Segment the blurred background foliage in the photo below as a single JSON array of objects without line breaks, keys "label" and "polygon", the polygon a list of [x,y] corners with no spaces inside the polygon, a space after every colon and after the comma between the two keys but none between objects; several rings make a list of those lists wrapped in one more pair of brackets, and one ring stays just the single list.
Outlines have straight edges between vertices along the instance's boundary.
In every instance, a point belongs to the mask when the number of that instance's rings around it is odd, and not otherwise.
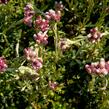
[{"label": "blurred background foliage", "polygon": [[[22,23],[22,20],[24,16],[24,7],[28,2],[33,4],[39,9],[44,12],[48,10],[53,8],[55,0],[9,0],[8,4],[0,4],[0,56],[4,56],[8,60],[8,64],[11,68],[1,75],[0,76],[0,108],[3,109],[109,109],[109,88],[108,84],[105,89],[106,82],[109,82],[109,76],[107,75],[104,77],[94,76],[96,77],[90,75],[85,71],[84,67],[86,63],[90,63],[98,60],[102,57],[108,60],[109,58],[109,40],[108,35],[104,36],[101,41],[96,44],[93,44],[83,38],[89,33],[91,28],[98,27],[101,32],[109,31],[109,0],[62,0],[63,4],[65,8],[62,14],[62,18],[60,22],[59,30],[63,32],[65,37],[70,39],[74,41],[80,36],[81,41],[72,45],[69,49],[64,52],[57,63],[54,62],[55,58],[55,53],[52,44],[52,39],[49,39],[49,44],[45,47],[46,53],[44,53],[44,63],[43,68],[39,71],[39,75],[34,75],[34,71],[30,68],[24,66],[28,64],[27,63],[24,58],[23,53],[24,48],[28,47],[35,43],[33,39],[34,29],[27,26]],[[56,90],[50,89],[49,85],[49,81],[57,82],[57,86]],[[16,49],[20,50],[19,51],[19,55],[16,54]],[[51,49],[48,48],[51,47]]]}]

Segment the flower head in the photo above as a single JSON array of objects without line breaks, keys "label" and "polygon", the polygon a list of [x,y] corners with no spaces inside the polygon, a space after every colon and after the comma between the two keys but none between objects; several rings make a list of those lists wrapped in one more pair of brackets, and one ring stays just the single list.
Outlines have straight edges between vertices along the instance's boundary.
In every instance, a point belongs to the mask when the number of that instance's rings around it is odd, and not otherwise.
[{"label": "flower head", "polygon": [[48,30],[49,28],[49,20],[44,19],[43,20],[41,16],[38,16],[36,20],[35,21],[35,26],[38,27],[42,32],[43,30],[43,32]]},{"label": "flower head", "polygon": [[30,48],[25,48],[24,50],[25,56],[28,61],[30,61],[31,65],[32,65],[33,69],[37,71],[42,68],[42,64],[43,62],[42,58],[39,58],[37,52],[36,52]]},{"label": "flower head", "polygon": [[61,50],[64,51],[70,47],[71,43],[71,41],[69,39],[65,38],[61,38],[59,41],[59,45]]},{"label": "flower head", "polygon": [[49,87],[53,90],[55,90],[56,89],[58,84],[55,82],[53,82],[49,81]]},{"label": "flower head", "polygon": [[44,34],[42,31],[38,32],[40,33],[34,34],[34,36],[33,36],[36,41],[38,44],[42,44],[46,45],[48,42],[48,35],[46,34],[47,32],[45,30]]},{"label": "flower head", "polygon": [[100,32],[99,32],[97,27],[92,29],[91,28],[90,32],[87,36],[89,40],[93,43],[97,42],[98,40],[99,42],[102,37],[104,35]]},{"label": "flower head", "polygon": [[29,26],[30,28],[32,25],[32,16],[27,16],[26,18],[25,16],[23,20],[24,24],[25,24]]},{"label": "flower head", "polygon": [[24,24],[25,24],[31,27],[32,25],[32,18],[34,14],[33,8],[32,4],[29,4],[29,3],[25,6],[24,11],[24,19],[23,20]]},{"label": "flower head", "polygon": [[8,66],[7,67],[6,60],[2,57],[0,57],[0,72],[1,72],[5,71]]},{"label": "flower head", "polygon": [[59,11],[55,11],[52,9],[49,10],[49,11],[45,13],[46,20],[47,19],[49,20],[60,21],[61,16],[61,12]]},{"label": "flower head", "polygon": [[33,69],[37,71],[42,68],[43,63],[42,58],[36,58],[32,63],[32,65]]},{"label": "flower head", "polygon": [[25,48],[24,51],[25,56],[27,60],[32,61],[37,57],[37,53],[30,48]]},{"label": "flower head", "polygon": [[109,62],[108,61],[106,62],[102,57],[99,62],[95,62],[90,64],[91,65],[87,64],[85,66],[86,71],[90,74],[94,74],[101,75],[102,74],[103,75],[107,75],[109,71]]}]

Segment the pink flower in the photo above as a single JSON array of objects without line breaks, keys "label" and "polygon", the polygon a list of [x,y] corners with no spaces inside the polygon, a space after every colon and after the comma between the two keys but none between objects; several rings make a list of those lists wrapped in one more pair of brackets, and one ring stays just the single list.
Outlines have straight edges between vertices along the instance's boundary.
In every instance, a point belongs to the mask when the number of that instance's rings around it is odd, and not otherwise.
[{"label": "pink flower", "polygon": [[109,62],[108,60],[105,64],[105,68],[109,71]]},{"label": "pink flower", "polygon": [[40,17],[39,15],[35,21],[36,26],[35,24],[35,26],[39,28],[40,30],[44,32],[45,30],[46,32],[49,28],[49,20],[42,19],[41,15]]},{"label": "pink flower", "polygon": [[47,38],[48,40],[48,35],[46,34],[47,32],[46,30],[44,33],[41,31],[36,35],[35,33],[34,36],[33,36],[36,41],[38,44],[42,44],[46,45],[48,42]]},{"label": "pink flower", "polygon": [[67,40],[66,38],[61,38],[59,42],[59,45],[62,51],[65,51],[68,47],[69,49],[70,45]]},{"label": "pink flower", "polygon": [[24,51],[25,56],[27,60],[32,61],[37,57],[37,53],[30,48],[25,48]]},{"label": "pink flower", "polygon": [[58,83],[54,82],[49,81],[49,87],[53,90],[55,90],[57,88],[57,84]]},{"label": "pink flower", "polygon": [[24,15],[25,17],[34,15],[35,11],[34,13],[32,4],[28,3],[24,8]]},{"label": "pink flower", "polygon": [[24,9],[24,19],[23,20],[24,24],[25,24],[31,27],[32,25],[32,18],[34,14],[33,8],[32,4],[27,4],[25,8]]},{"label": "pink flower", "polygon": [[107,75],[109,71],[109,62],[106,62],[102,57],[101,60],[98,62],[91,63],[90,65],[86,64],[85,67],[86,71],[90,74],[94,74],[101,75],[102,74],[103,75]]},{"label": "pink flower", "polygon": [[56,0],[55,5],[55,10],[60,11],[61,11],[65,8],[64,7],[62,3],[62,1],[58,2]]},{"label": "pink flower", "polygon": [[6,60],[2,57],[0,57],[0,72],[1,72],[5,71],[8,66],[7,67]]},{"label": "pink flower", "polygon": [[37,53],[30,48],[25,48],[24,51],[26,59],[29,60],[34,70],[38,71],[38,70],[42,68],[42,62],[43,64],[42,58],[39,58]]},{"label": "pink flower", "polygon": [[61,12],[59,11],[55,11],[51,9],[49,11],[45,13],[45,15],[46,19],[51,20],[60,21],[61,16]]},{"label": "pink flower", "polygon": [[92,73],[92,70],[90,65],[86,64],[85,67],[86,70],[89,74]]},{"label": "pink flower", "polygon": [[32,16],[27,16],[26,18],[25,16],[23,20],[24,24],[25,24],[29,26],[30,28],[32,25]]},{"label": "pink flower", "polygon": [[91,29],[89,34],[87,36],[89,40],[93,43],[97,42],[98,40],[99,42],[103,35],[103,34],[98,31],[98,28],[94,28],[92,29]]},{"label": "pink flower", "polygon": [[41,58],[36,58],[32,63],[33,70],[34,69],[37,71],[42,68],[42,64],[43,62]]}]

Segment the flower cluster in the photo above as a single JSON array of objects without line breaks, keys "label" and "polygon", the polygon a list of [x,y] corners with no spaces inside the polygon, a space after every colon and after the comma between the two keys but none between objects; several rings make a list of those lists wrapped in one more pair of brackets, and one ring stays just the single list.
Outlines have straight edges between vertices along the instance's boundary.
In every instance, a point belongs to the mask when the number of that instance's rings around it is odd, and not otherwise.
[{"label": "flower cluster", "polygon": [[48,42],[47,38],[48,40],[48,35],[46,33],[47,31],[44,32],[44,34],[41,30],[39,33],[33,35],[35,36],[33,36],[35,40],[38,44],[41,44],[46,45]]},{"label": "flower cluster", "polygon": [[2,57],[0,57],[0,72],[1,72],[5,71],[7,67],[8,67],[4,58]]},{"label": "flower cluster", "polygon": [[32,63],[33,68],[37,71],[42,68],[43,61],[42,58],[36,58]]},{"label": "flower cluster", "polygon": [[56,2],[55,3],[55,10],[51,9],[47,12],[45,14],[46,19],[50,20],[59,21],[60,21],[61,16],[61,12],[64,8],[63,3],[62,5],[62,1],[58,2],[60,3]]},{"label": "flower cluster", "polygon": [[32,4],[30,4],[28,3],[24,9],[24,16],[23,20],[24,24],[25,24],[31,27],[32,25],[32,18],[34,14],[33,8]]},{"label": "flower cluster", "polygon": [[56,2],[55,5],[55,10],[57,11],[55,11],[52,9],[51,9],[47,12],[45,12],[45,19],[44,19],[40,16],[37,17],[35,21],[35,27],[39,28],[40,30],[40,32],[34,35],[34,37],[37,43],[38,42],[39,44],[43,44],[45,45],[49,42],[47,40],[48,38],[47,31],[49,28],[49,22],[52,20],[56,21],[60,21],[61,13],[62,9],[63,11],[63,6],[62,2],[58,2],[60,3]]},{"label": "flower cluster", "polygon": [[59,42],[59,45],[62,51],[64,51],[71,46],[70,45],[70,44],[66,38],[61,38]]},{"label": "flower cluster", "polygon": [[25,48],[24,51],[25,56],[28,61],[32,61],[36,58],[37,54],[37,53],[30,48]]},{"label": "flower cluster", "polygon": [[106,62],[102,57],[100,61],[101,62],[97,62],[91,63],[91,65],[86,64],[85,67],[86,71],[90,74],[94,74],[101,75],[102,74],[103,75],[107,75],[109,71],[109,61]]},{"label": "flower cluster", "polygon": [[48,37],[47,32],[49,28],[49,20],[44,19],[40,16],[38,16],[35,21],[35,26],[37,30],[38,27],[39,32],[38,33],[33,35],[34,38],[37,43],[40,44],[46,45],[48,42]]},{"label": "flower cluster", "polygon": [[48,82],[50,89],[55,90],[57,88],[58,84],[55,82],[49,81],[49,84]]},{"label": "flower cluster", "polygon": [[45,13],[46,20],[47,19],[49,20],[60,21],[61,13],[60,11],[55,11],[52,9],[49,10],[49,11]]},{"label": "flower cluster", "polygon": [[100,41],[101,37],[102,39],[103,33],[99,32],[97,27],[92,29],[91,29],[89,34],[87,36],[89,40],[93,43],[98,42],[96,41]]},{"label": "flower cluster", "polygon": [[[34,20],[35,29],[38,30],[38,33],[34,34],[33,36],[36,41],[38,44],[42,44],[46,45],[48,42],[48,38],[47,31],[48,31],[50,27],[49,26],[50,21],[52,20],[56,21],[60,21],[61,13],[61,12],[64,8],[63,4],[61,3],[63,2],[55,2],[55,10],[51,9],[47,12],[45,12],[45,18],[42,18],[42,16],[37,16],[35,22]],[[31,27],[32,25],[32,18],[35,13],[33,10],[33,8],[32,4],[27,4],[25,8],[24,9],[24,17],[23,22],[27,25]]]},{"label": "flower cluster", "polygon": [[33,69],[35,69],[37,71],[42,68],[42,64],[43,64],[42,58],[40,58],[37,56],[38,54],[30,48],[26,48],[25,47],[24,52],[26,59],[30,61],[32,65]]},{"label": "flower cluster", "polygon": [[36,34],[33,35],[35,36],[33,36],[36,41],[38,44],[42,44],[46,45],[48,42],[48,38],[47,31],[48,31],[50,27],[49,26],[49,22],[52,20],[56,21],[60,21],[61,13],[61,12],[63,9],[63,7],[62,2],[58,2],[60,3],[56,2],[55,5],[55,10],[57,11],[55,11],[51,9],[47,12],[45,12],[45,18],[42,18],[42,16],[37,16],[37,17],[34,24],[35,24],[35,28],[39,30],[40,31]]},{"label": "flower cluster", "polygon": [[[58,3],[57,1],[55,4],[55,11],[53,10],[52,9],[47,12],[45,12],[45,18],[42,18],[42,16],[37,16],[34,22],[34,26],[36,31],[38,32],[32,36],[34,37],[34,38],[37,43],[40,44],[46,45],[48,42],[48,37],[47,33],[50,27],[49,24],[51,20],[59,21],[61,16],[61,12],[63,9],[63,7],[62,2]],[[42,69],[42,59],[38,57],[38,56],[31,48],[28,48],[24,49],[24,52],[27,60],[31,62],[31,64],[36,71],[40,69],[41,67]],[[24,20],[23,20],[26,25],[31,26],[32,26],[32,18],[34,14],[35,14],[33,10],[33,6],[31,4],[27,4],[25,8],[24,9],[25,13],[24,11]]]},{"label": "flower cluster", "polygon": [[43,30],[43,32],[48,30],[49,28],[49,20],[44,19],[40,16],[38,16],[35,21],[35,27],[40,29],[42,32]]}]

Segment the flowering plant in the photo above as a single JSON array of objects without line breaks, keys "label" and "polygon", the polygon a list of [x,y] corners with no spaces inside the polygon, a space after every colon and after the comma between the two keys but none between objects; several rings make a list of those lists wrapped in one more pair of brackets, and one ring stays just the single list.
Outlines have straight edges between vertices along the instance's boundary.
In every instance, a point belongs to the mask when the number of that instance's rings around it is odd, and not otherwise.
[{"label": "flowering plant", "polygon": [[0,102],[0,108],[3,109],[95,109],[108,109],[109,105],[108,83],[109,79],[109,39],[108,37],[109,33],[109,25],[108,0],[97,1],[91,0],[84,1],[76,0],[64,0],[59,2],[50,0],[22,0],[22,2],[15,0],[1,0],[0,3]]}]

